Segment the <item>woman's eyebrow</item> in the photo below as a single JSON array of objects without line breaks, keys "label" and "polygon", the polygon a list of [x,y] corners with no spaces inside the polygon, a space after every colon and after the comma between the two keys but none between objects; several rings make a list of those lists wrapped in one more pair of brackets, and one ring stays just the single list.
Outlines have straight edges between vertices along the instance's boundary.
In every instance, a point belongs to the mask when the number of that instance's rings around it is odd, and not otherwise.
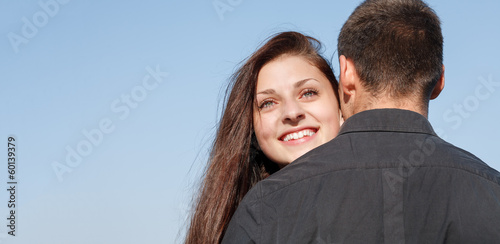
[{"label": "woman's eyebrow", "polygon": [[275,94],[277,92],[273,89],[266,89],[266,90],[258,92],[257,94],[263,94],[267,95],[271,94]]},{"label": "woman's eyebrow", "polygon": [[[320,82],[313,78],[308,78],[298,81],[294,84],[294,88],[298,88],[302,86],[306,83],[311,80],[318,82]],[[276,91],[273,89],[267,89],[256,93],[258,94],[262,94],[267,95],[272,94],[276,94]]]},{"label": "woman's eyebrow", "polygon": [[320,81],[315,80],[317,79],[311,78],[308,78],[298,81],[294,84],[294,88],[298,88],[302,86],[309,81],[312,80],[319,82]]}]

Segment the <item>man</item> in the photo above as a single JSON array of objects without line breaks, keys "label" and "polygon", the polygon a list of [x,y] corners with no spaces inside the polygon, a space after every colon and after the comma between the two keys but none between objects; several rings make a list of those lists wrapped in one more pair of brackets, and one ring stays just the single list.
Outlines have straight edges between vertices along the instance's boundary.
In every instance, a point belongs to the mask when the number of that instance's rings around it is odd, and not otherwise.
[{"label": "man", "polygon": [[420,0],[366,0],[354,11],[341,30],[338,41],[341,105],[345,122],[336,138],[310,152],[255,186],[247,195],[234,215],[224,237],[223,243],[500,243],[500,174],[473,155],[448,143],[437,137],[427,119],[429,100],[436,98],[444,87],[443,40],[439,20],[433,10]]}]

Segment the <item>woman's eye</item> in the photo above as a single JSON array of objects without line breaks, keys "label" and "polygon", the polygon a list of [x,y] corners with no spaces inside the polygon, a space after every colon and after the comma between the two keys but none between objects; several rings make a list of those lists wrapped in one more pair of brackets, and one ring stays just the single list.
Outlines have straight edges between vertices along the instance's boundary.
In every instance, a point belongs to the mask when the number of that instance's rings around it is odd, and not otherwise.
[{"label": "woman's eye", "polygon": [[269,101],[263,101],[259,107],[261,109],[269,108],[270,107],[274,105],[274,103],[275,102],[271,101],[267,100]]},{"label": "woman's eye", "polygon": [[305,91],[302,95],[302,97],[304,97],[308,98],[318,94],[318,92],[317,91],[312,89],[309,89]]}]

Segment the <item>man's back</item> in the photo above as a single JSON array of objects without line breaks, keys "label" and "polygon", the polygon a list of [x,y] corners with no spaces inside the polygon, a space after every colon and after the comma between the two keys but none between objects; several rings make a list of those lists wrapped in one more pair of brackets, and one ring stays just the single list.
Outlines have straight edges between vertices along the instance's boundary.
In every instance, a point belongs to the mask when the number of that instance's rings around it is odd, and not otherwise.
[{"label": "man's back", "polygon": [[293,163],[257,185],[249,192],[235,214],[224,239],[224,243],[441,243],[497,243],[500,239],[500,174],[469,153],[445,142],[436,136],[427,120],[420,114],[403,110],[389,109],[363,111],[355,115],[346,122],[337,138],[303,156]]}]

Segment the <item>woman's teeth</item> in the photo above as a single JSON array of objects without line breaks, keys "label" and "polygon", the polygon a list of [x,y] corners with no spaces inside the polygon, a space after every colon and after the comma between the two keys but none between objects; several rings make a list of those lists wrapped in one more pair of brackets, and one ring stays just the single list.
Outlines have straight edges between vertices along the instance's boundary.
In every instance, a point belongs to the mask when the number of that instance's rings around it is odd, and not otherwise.
[{"label": "woman's teeth", "polygon": [[315,134],[315,132],[311,130],[305,130],[301,131],[288,134],[284,137],[283,141],[286,142],[292,140],[296,140],[302,138],[306,136],[311,136]]}]

